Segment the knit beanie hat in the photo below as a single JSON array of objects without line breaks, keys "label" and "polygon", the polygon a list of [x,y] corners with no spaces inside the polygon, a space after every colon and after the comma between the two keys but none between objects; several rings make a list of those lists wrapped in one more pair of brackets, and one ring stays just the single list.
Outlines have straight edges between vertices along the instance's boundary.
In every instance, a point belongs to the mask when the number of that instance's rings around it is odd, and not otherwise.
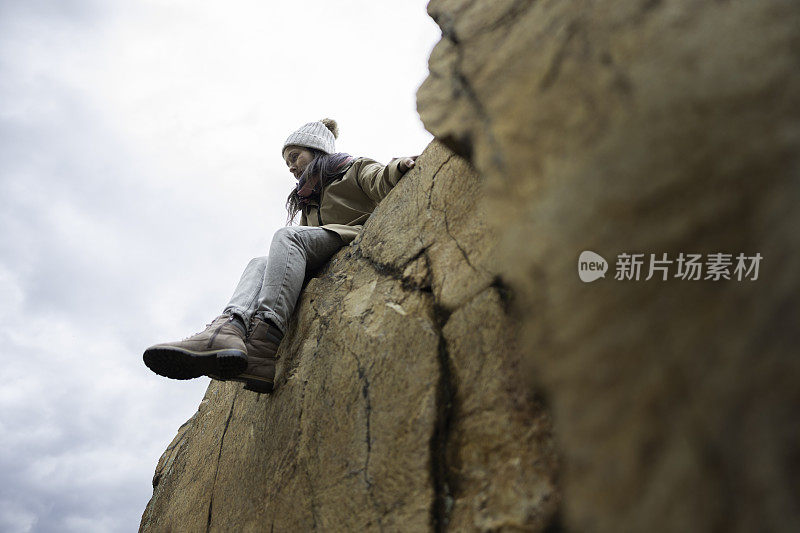
[{"label": "knit beanie hat", "polygon": [[304,125],[290,135],[286,140],[282,149],[282,155],[287,146],[297,146],[317,149],[328,154],[335,152],[335,140],[338,136],[338,127],[336,121],[332,119],[326,118],[319,121],[311,122]]}]

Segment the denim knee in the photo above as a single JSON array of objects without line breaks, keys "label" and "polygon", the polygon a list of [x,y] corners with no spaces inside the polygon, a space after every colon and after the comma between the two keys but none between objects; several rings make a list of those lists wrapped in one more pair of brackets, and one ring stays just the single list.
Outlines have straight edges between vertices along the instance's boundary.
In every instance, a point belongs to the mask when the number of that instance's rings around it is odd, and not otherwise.
[{"label": "denim knee", "polygon": [[266,266],[268,259],[266,256],[261,256],[259,257],[255,257],[251,259],[246,267],[245,272],[247,273],[254,269],[262,271]]},{"label": "denim knee", "polygon": [[272,244],[278,243],[285,244],[289,244],[293,243],[297,244],[301,241],[298,240],[298,234],[301,230],[297,227],[291,226],[285,226],[278,229],[273,235]]}]

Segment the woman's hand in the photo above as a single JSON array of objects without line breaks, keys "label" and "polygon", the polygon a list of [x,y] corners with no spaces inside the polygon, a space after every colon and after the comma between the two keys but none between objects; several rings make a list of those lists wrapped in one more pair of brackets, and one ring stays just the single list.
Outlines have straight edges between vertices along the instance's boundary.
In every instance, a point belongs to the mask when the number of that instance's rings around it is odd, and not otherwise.
[{"label": "woman's hand", "polygon": [[398,164],[398,170],[404,174],[415,166],[415,161],[418,156],[411,156],[413,157],[402,158]]}]

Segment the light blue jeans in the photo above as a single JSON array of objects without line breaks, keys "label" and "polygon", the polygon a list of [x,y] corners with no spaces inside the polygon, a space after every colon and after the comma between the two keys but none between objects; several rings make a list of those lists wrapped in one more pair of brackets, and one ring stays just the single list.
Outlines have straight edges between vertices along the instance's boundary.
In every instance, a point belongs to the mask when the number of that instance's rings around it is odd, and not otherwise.
[{"label": "light blue jeans", "polygon": [[320,227],[304,226],[287,226],[277,230],[272,240],[268,256],[254,258],[248,264],[224,312],[238,315],[247,325],[256,316],[270,319],[284,334],[300,294],[306,275],[322,265],[337,251],[343,246],[344,242],[337,233]]}]

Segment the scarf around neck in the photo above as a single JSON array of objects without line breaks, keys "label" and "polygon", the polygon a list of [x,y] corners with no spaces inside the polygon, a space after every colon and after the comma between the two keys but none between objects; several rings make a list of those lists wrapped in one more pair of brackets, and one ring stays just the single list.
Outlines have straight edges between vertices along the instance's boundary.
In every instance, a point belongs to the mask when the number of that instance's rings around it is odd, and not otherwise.
[{"label": "scarf around neck", "polygon": [[312,200],[319,200],[322,185],[320,177],[322,175],[326,176],[325,183],[342,175],[349,167],[354,158],[348,154],[344,153],[336,153],[316,160],[311,162],[298,181],[296,188],[300,203],[305,206]]}]

